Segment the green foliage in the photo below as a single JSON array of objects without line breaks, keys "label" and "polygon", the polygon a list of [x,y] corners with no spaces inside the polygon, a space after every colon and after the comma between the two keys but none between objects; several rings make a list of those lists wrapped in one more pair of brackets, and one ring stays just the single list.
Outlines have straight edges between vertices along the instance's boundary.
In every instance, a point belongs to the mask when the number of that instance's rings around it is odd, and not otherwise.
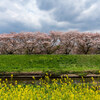
[{"label": "green foliage", "polygon": [[0,72],[28,72],[41,71],[45,71],[62,72],[68,72],[72,71],[76,72],[87,71],[99,71],[100,69],[100,55],[0,55]]}]

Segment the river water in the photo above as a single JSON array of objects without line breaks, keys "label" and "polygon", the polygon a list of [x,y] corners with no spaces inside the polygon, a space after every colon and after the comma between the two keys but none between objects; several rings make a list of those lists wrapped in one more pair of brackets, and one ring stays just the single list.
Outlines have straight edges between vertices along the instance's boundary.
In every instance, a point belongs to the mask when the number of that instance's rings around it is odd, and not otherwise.
[{"label": "river water", "polygon": [[[33,81],[35,84],[38,84],[40,82],[40,79],[39,78],[34,80],[34,81],[33,78],[2,78],[2,82],[5,81],[7,79],[8,80],[8,83],[15,83],[15,81],[17,80],[17,82],[18,84],[33,84]],[[89,83],[92,84],[94,81],[96,84],[100,86],[100,77],[97,78],[83,78],[83,79],[82,78],[69,78],[68,80],[73,80],[73,83],[78,84],[78,83]],[[55,79],[56,80],[56,79],[61,79],[61,78],[51,78],[49,79],[50,80],[50,82]],[[45,79],[42,79],[42,80],[45,80]],[[64,78],[64,79],[66,79]],[[63,79],[62,80],[63,80]]]}]

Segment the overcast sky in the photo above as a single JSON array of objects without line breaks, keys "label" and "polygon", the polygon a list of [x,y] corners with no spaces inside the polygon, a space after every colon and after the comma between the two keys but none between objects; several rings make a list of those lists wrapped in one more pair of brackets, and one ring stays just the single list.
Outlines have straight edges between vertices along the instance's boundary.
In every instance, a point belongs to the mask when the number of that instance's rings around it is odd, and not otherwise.
[{"label": "overcast sky", "polygon": [[48,32],[52,30],[59,31],[67,31],[72,30],[87,31],[96,32],[100,32],[100,0],[0,0],[0,33],[19,32],[23,31],[28,32],[38,31],[43,32]]}]

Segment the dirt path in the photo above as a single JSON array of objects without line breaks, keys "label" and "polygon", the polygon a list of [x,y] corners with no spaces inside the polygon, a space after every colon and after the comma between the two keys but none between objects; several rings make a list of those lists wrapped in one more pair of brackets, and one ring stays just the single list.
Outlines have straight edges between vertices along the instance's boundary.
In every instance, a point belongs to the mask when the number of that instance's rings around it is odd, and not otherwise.
[{"label": "dirt path", "polygon": [[[81,78],[83,76],[84,78],[88,78],[92,77],[96,78],[100,77],[100,74],[92,74],[90,73],[86,75],[81,75],[73,74],[68,74],[64,73],[66,74],[60,74],[50,73],[46,74],[48,73],[38,72],[7,72],[5,73],[0,73],[0,78],[12,78],[10,77],[17,78],[32,78],[34,76],[36,78],[44,78],[45,76],[46,75],[47,75],[51,78],[56,78],[67,77],[68,76],[70,78]],[[11,77],[11,75],[12,75],[12,76]]]}]

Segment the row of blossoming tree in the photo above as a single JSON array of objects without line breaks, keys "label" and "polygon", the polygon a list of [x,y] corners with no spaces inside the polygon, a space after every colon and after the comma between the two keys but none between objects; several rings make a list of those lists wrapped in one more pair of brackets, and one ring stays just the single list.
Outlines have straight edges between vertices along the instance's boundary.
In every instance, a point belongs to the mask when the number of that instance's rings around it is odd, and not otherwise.
[{"label": "row of blossoming tree", "polygon": [[100,35],[99,33],[81,32],[76,31],[62,32],[51,31],[49,34],[45,33],[37,32],[25,32],[15,33],[13,32],[9,34],[0,34],[0,54],[99,54],[100,52]]}]

